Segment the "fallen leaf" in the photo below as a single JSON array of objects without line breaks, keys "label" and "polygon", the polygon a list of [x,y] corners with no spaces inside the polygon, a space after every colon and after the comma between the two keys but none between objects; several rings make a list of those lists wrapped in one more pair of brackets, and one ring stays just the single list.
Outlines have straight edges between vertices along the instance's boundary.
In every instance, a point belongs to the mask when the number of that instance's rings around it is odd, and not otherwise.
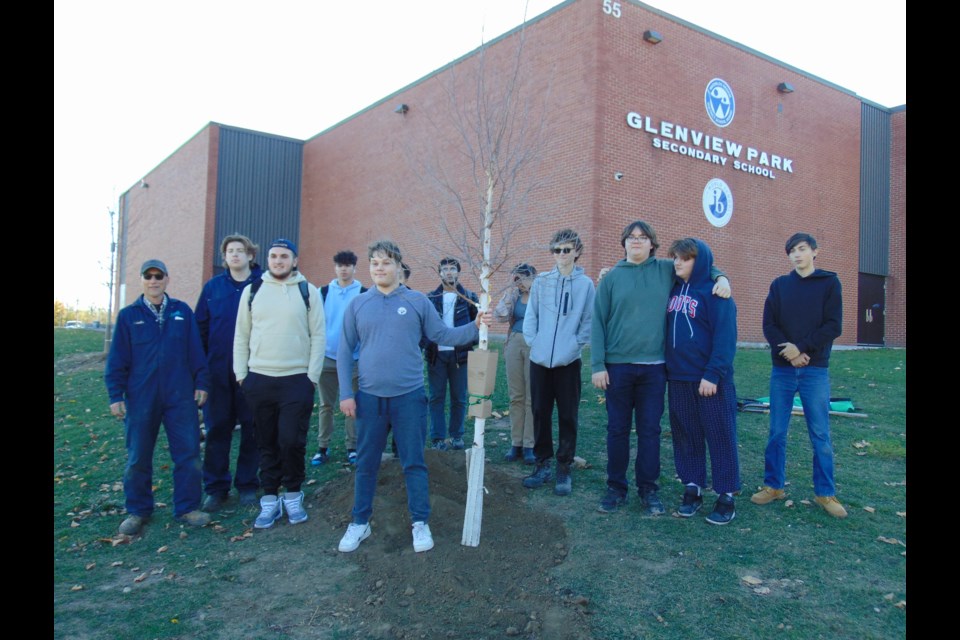
[{"label": "fallen leaf", "polygon": [[188,535],[186,531],[181,531],[179,535],[179,538],[181,539],[185,539],[189,536]]},{"label": "fallen leaf", "polygon": [[807,506],[809,506],[812,504],[810,500],[808,499],[804,499],[800,501],[801,503]]},{"label": "fallen leaf", "polygon": [[118,567],[123,565],[123,561],[116,561],[110,564],[113,567]]},{"label": "fallen leaf", "polygon": [[226,528],[221,525],[217,524],[212,528],[217,532],[220,533],[226,532]]},{"label": "fallen leaf", "polygon": [[907,604],[905,600],[900,600],[902,601],[897,602],[894,606],[901,609],[905,609]]},{"label": "fallen leaf", "polygon": [[870,443],[865,440],[860,440],[860,441],[853,443],[853,447],[859,449],[871,446]]},{"label": "fallen leaf", "polygon": [[311,479],[306,482],[307,485],[311,485],[316,483],[316,479]]},{"label": "fallen leaf", "polygon": [[907,514],[904,510],[903,512],[896,512],[896,514],[897,516],[905,518]]},{"label": "fallen leaf", "polygon": [[770,589],[768,587],[762,586],[754,589],[752,590],[756,593],[760,595],[766,595],[770,593]]},{"label": "fallen leaf", "polygon": [[150,572],[150,575],[160,575],[164,573],[165,567],[160,567],[162,568],[155,569]]},{"label": "fallen leaf", "polygon": [[883,596],[883,600],[892,601],[895,597],[894,593],[889,593]]},{"label": "fallen leaf", "polygon": [[134,582],[137,583],[144,581],[147,577],[148,576],[147,572],[144,572],[135,578],[134,577]]},{"label": "fallen leaf", "polygon": [[74,521],[71,521],[70,526],[71,528],[75,528],[80,526],[79,521],[78,523],[75,519]]},{"label": "fallen leaf", "polygon": [[883,485],[893,487],[898,486],[906,486],[906,481],[901,481],[903,482],[884,482]]},{"label": "fallen leaf", "polygon": [[874,507],[866,506],[862,508],[869,513],[875,513],[875,511],[876,511]]},{"label": "fallen leaf", "polygon": [[163,553],[165,552],[169,549],[168,545],[164,545],[157,549],[157,553]]},{"label": "fallen leaf", "polygon": [[905,543],[894,538],[890,538],[883,536],[878,536],[877,540],[888,544],[892,544],[896,545],[897,544],[901,545],[905,547]]},{"label": "fallen leaf", "polygon": [[579,456],[575,456],[573,460],[575,468],[580,469],[584,469],[591,468],[591,465],[583,458]]},{"label": "fallen leaf", "polygon": [[762,584],[763,580],[757,577],[748,575],[741,578],[742,581],[749,585],[753,586]]},{"label": "fallen leaf", "polygon": [[84,589],[84,586],[82,585],[73,585],[75,586],[71,587],[71,591],[80,591]]},{"label": "fallen leaf", "polygon": [[165,508],[167,507],[166,503],[160,502],[156,502],[155,504],[155,508]]},{"label": "fallen leaf", "polygon": [[87,571],[91,570],[96,567],[96,562],[91,562],[85,566],[85,568]]},{"label": "fallen leaf", "polygon": [[794,501],[790,499],[789,499],[785,501],[784,506],[788,508],[795,506],[794,505]]},{"label": "fallen leaf", "polygon": [[503,417],[504,416],[500,413],[496,411],[492,411],[492,414],[491,414],[494,418],[499,419]]}]

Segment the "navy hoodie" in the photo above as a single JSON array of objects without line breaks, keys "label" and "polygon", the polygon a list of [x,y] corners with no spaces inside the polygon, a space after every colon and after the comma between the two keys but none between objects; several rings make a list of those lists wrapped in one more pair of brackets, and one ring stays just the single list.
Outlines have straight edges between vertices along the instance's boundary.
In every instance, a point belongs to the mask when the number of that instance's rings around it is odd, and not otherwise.
[{"label": "navy hoodie", "polygon": [[782,343],[791,342],[810,357],[809,367],[828,367],[833,341],[842,333],[842,288],[836,273],[817,269],[806,277],[801,277],[795,270],[772,281],[763,312],[763,332],[770,346],[773,366],[788,367],[793,366],[779,355]]},{"label": "navy hoodie", "polygon": [[685,282],[677,278],[671,293],[667,310],[666,343],[665,355],[668,380],[698,382],[703,379],[715,384],[724,379],[732,381],[737,335],[736,306],[732,298],[725,299],[712,295],[714,283],[710,277],[713,264],[712,251],[706,243],[697,239],[698,252],[689,281]]}]

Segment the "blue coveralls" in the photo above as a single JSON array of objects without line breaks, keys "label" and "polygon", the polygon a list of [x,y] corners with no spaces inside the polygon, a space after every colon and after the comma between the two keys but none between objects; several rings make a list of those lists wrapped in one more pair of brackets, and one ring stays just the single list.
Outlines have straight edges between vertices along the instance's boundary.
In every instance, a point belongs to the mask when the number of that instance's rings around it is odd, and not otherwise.
[{"label": "blue coveralls", "polygon": [[[230,492],[231,479],[239,492],[256,492],[260,485],[258,476],[260,457],[255,437],[253,415],[233,372],[233,343],[240,296],[246,286],[261,276],[262,270],[257,266],[252,266],[250,276],[243,282],[236,282],[227,270],[205,283],[196,307],[196,319],[206,354],[211,386],[209,399],[203,408],[207,432],[203,464],[203,484],[206,494],[225,496]],[[240,423],[240,442],[234,478],[230,472],[230,458],[233,430]]]},{"label": "blue coveralls", "polygon": [[105,371],[105,380],[111,404],[122,401],[126,403],[125,431],[128,459],[124,477],[127,513],[147,518],[153,513],[152,466],[155,446],[161,422],[164,426],[174,467],[174,517],[180,517],[199,508],[201,495],[201,477],[198,410],[195,400],[195,390],[209,391],[209,377],[199,331],[192,311],[187,303],[168,297],[161,323],[141,295],[135,302],[120,311]]}]

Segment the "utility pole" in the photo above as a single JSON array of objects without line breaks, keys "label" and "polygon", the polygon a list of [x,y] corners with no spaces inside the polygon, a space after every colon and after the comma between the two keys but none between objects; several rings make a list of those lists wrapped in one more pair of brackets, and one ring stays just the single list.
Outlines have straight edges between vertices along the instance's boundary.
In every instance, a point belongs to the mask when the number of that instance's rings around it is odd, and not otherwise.
[{"label": "utility pole", "polygon": [[109,291],[108,312],[105,334],[104,349],[105,354],[109,352],[112,339],[114,288],[115,258],[117,246],[114,229],[114,220],[115,212],[111,208],[108,212],[110,217],[110,235],[111,243],[110,247],[111,257],[109,282],[108,287]]}]

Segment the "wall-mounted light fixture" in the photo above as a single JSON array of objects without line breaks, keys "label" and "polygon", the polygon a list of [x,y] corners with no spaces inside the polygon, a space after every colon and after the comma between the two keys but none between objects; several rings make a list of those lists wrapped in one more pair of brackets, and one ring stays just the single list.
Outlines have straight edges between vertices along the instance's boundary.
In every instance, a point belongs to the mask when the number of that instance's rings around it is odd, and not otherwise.
[{"label": "wall-mounted light fixture", "polygon": [[663,38],[659,32],[652,30],[646,30],[643,34],[643,40],[649,43],[653,44],[657,44],[661,42]]},{"label": "wall-mounted light fixture", "polygon": [[394,113],[398,113],[404,115],[409,111],[409,107],[406,103],[401,103],[394,109]]},{"label": "wall-mounted light fixture", "polygon": [[777,87],[777,91],[781,93],[791,93],[795,90],[793,85],[787,82],[780,82]]}]

